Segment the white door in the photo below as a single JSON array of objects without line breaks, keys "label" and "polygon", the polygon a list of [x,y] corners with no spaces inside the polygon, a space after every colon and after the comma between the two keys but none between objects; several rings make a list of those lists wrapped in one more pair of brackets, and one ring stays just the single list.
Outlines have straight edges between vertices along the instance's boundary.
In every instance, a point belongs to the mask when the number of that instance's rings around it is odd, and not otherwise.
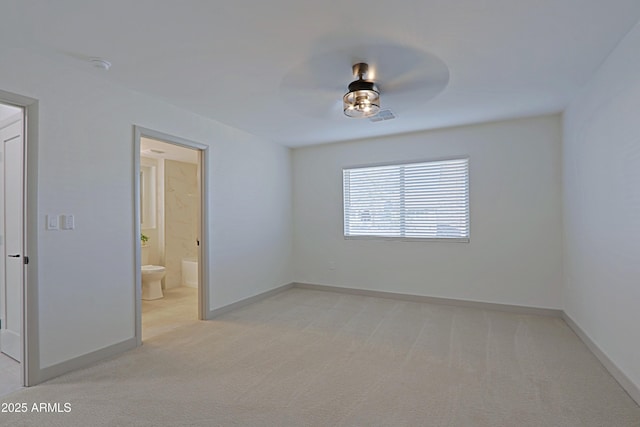
[{"label": "white door", "polygon": [[21,362],[21,336],[22,300],[24,276],[23,241],[23,201],[24,184],[23,176],[23,121],[21,117],[19,120],[7,126],[0,130],[0,142],[2,142],[2,175],[3,184],[2,188],[3,220],[0,252],[3,257],[1,262],[4,277],[0,278],[0,301],[2,305],[2,323],[0,331],[0,351],[16,360]]}]

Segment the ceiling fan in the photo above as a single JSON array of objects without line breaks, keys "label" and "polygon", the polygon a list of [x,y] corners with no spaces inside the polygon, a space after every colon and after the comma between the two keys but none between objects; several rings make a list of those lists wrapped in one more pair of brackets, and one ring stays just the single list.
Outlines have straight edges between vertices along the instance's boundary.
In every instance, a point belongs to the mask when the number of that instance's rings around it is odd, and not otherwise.
[{"label": "ceiling fan", "polygon": [[368,63],[357,63],[352,66],[353,74],[357,79],[349,84],[347,93],[343,96],[343,111],[346,116],[354,118],[360,118],[373,116],[380,111],[380,94],[374,82],[369,80],[366,80],[369,68]]},{"label": "ceiling fan", "polygon": [[[438,57],[428,52],[407,46],[388,44],[360,45],[315,55],[300,63],[288,72],[283,79],[280,86],[280,95],[284,102],[300,114],[323,120],[329,119],[338,120],[345,117],[364,118],[372,119],[390,109],[394,112],[408,113],[437,95],[445,88],[449,80],[449,70],[445,63]],[[345,71],[351,69],[354,80],[349,83],[348,75]]]}]

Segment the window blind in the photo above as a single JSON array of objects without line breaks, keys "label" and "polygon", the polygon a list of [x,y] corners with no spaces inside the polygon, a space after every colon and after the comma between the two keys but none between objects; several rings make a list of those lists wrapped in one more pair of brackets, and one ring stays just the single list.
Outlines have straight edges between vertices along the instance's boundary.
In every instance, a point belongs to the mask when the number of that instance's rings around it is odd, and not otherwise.
[{"label": "window blind", "polygon": [[377,237],[423,239],[446,239],[456,241],[469,241],[469,179],[468,158],[367,167],[347,168],[343,169],[344,219],[344,237]]}]

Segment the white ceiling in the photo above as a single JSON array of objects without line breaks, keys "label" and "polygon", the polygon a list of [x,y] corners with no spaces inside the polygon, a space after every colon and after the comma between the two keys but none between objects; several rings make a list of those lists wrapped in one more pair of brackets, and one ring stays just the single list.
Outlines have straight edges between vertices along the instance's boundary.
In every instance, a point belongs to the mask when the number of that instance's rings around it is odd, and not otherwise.
[{"label": "white ceiling", "polygon": [[[329,142],[561,111],[640,17],[640,0],[395,0],[326,0],[322,1],[286,0],[217,2],[205,0],[160,1],[152,0],[122,1],[34,0],[9,2],[0,15],[0,43],[16,43],[78,67],[90,68],[85,58],[97,56],[110,60],[114,66],[103,77],[275,142],[293,146]],[[314,93],[301,90],[299,103],[292,102],[286,76],[324,56],[340,52],[355,58],[361,46],[393,46],[436,56],[449,68],[449,83],[443,92],[428,101],[399,113],[397,119],[377,123],[345,118],[338,107],[340,99],[329,98],[335,113],[312,117],[304,107],[318,101]],[[331,89],[339,95],[353,78],[347,63],[346,70],[331,70],[337,80]],[[309,70],[311,86],[318,90],[313,70]],[[380,82],[383,109],[385,105],[384,82]],[[403,110],[403,105],[392,105],[393,110]]]},{"label": "white ceiling", "polygon": [[198,150],[187,148],[144,137],[141,138],[140,148],[141,156],[146,157],[167,159],[196,164],[198,163]]}]

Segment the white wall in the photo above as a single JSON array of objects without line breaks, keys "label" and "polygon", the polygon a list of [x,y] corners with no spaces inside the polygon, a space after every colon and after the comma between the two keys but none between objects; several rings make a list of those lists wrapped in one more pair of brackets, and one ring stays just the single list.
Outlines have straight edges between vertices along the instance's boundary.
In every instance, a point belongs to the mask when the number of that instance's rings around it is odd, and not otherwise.
[{"label": "white wall", "polygon": [[[253,136],[154,99],[109,83],[87,65],[86,71],[57,65],[47,58],[32,55],[19,49],[0,48],[0,89],[39,99],[39,143],[38,210],[39,224],[38,283],[40,350],[40,367],[44,368],[131,338],[134,334],[134,241],[140,238],[134,235],[133,124],[210,145],[210,258],[206,260],[211,266],[210,309],[220,307],[291,281],[291,207],[290,154],[289,149],[260,140]],[[76,229],[72,231],[45,231],[45,217],[47,213],[76,214]]]},{"label": "white wall", "polygon": [[197,257],[198,249],[196,242],[198,238],[198,214],[199,204],[198,165],[191,163],[167,159],[164,163],[164,184],[165,196],[164,221],[165,225],[164,264],[166,271],[164,282],[166,288],[182,286],[182,259]]},{"label": "white wall", "polygon": [[[212,240],[226,243],[212,247],[212,269],[215,279],[224,285],[213,287],[210,297],[212,302],[218,302],[215,308],[243,299],[248,295],[246,283],[253,284],[254,294],[259,293],[266,283],[270,286],[292,282],[292,193],[291,158],[289,149],[264,143],[239,144],[235,142],[219,147],[218,154],[221,158],[213,166],[213,184],[210,188],[211,194],[218,194],[211,203],[212,225],[216,223]],[[238,161],[224,161],[225,158]]]},{"label": "white wall", "polygon": [[563,155],[564,228],[565,232],[564,263],[565,276],[564,299],[565,311],[636,386],[640,388],[640,118],[640,25],[637,25],[610,56],[584,90],[565,111]]},{"label": "white wall", "polygon": [[[294,204],[294,278],[299,282],[431,296],[549,308],[561,308],[561,207],[560,176],[561,126],[560,117],[555,115],[454,128],[420,133],[297,149],[293,150]],[[471,243],[417,242],[370,240],[344,240],[342,226],[342,167],[393,161],[423,160],[460,155],[470,155],[470,195]]]}]

